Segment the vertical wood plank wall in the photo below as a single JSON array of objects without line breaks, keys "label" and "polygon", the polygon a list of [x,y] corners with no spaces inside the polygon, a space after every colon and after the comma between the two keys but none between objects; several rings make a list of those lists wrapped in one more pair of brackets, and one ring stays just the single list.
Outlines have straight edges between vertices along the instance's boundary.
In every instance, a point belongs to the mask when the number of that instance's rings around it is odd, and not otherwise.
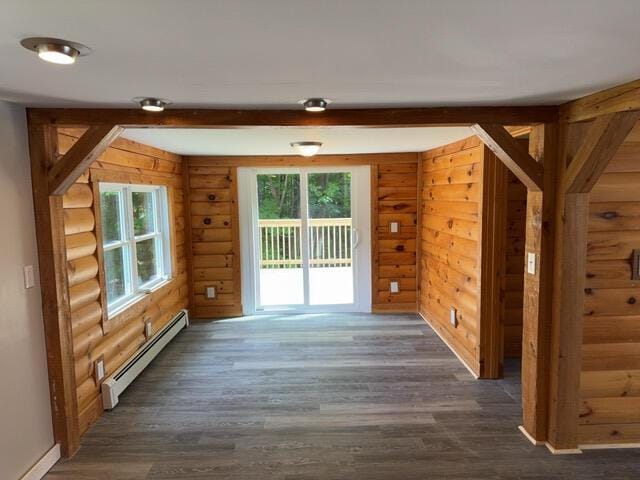
[{"label": "vertical wood plank wall", "polygon": [[525,258],[525,237],[527,197],[527,189],[512,173],[508,171],[507,210],[507,229],[506,233],[504,299],[503,305],[502,324],[504,328],[504,357],[521,357],[522,351],[523,307]]},{"label": "vertical wood plank wall", "polygon": [[587,269],[585,291],[581,386],[581,403],[579,423],[579,444],[640,443],[640,281],[631,280],[631,258],[633,249],[640,249],[640,136],[639,123],[620,148],[591,192],[587,252]]},{"label": "vertical wood plank wall", "polygon": [[[483,159],[485,147],[477,137],[470,138],[428,151],[423,154],[422,175],[421,263],[419,312],[476,375],[480,375],[480,250]],[[450,322],[450,309],[453,305],[457,310],[458,326],[454,327]]]},{"label": "vertical wood plank wall", "polygon": [[[100,356],[104,358],[107,376],[117,369],[145,341],[144,323],[151,320],[154,331],[160,330],[180,309],[187,307],[188,293],[184,238],[184,211],[180,157],[126,140],[117,140],[63,196],[65,237],[68,265],[68,275],[79,417],[78,422],[81,435],[103,412],[99,388],[94,379],[94,363]],[[111,319],[106,319],[104,281],[98,260],[101,245],[95,200],[98,181],[107,181],[167,185],[170,192],[170,207],[173,217],[173,278],[170,282]],[[81,134],[83,130],[61,129],[58,136],[59,153],[64,154]]]},{"label": "vertical wood plank wall", "polygon": [[[240,254],[237,200],[237,168],[232,166],[217,166],[211,162],[186,159],[188,169],[189,203],[191,226],[191,256],[193,292],[194,296],[192,310],[194,318],[216,318],[242,315],[240,265]],[[216,290],[216,299],[207,299],[204,294],[207,286],[214,286]]]},{"label": "vertical wood plank wall", "polygon": [[[374,238],[372,244],[372,311],[415,312],[417,299],[417,278],[416,255],[418,197],[418,161],[409,163],[377,164],[372,166],[372,234]],[[399,285],[399,293],[390,293],[390,281],[397,281]],[[393,234],[390,230],[390,222],[398,222],[398,232]]]}]

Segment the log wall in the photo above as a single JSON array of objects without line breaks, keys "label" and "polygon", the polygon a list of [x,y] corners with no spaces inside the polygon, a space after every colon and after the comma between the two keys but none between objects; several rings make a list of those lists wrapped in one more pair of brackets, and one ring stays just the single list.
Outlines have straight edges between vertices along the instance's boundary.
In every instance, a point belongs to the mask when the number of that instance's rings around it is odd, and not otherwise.
[{"label": "log wall", "polygon": [[640,249],[640,134],[639,123],[620,148],[591,192],[590,202],[582,356],[581,397],[579,420],[579,444],[594,444],[640,443],[640,281],[631,279],[631,259],[633,249]]},{"label": "log wall", "polygon": [[[105,362],[106,375],[110,375],[145,342],[144,323],[152,321],[154,331],[159,331],[181,308],[186,308],[188,300],[185,254],[184,211],[181,157],[126,140],[117,140],[63,196],[65,240],[67,253],[67,275],[69,286],[78,409],[79,432],[84,433],[103,411],[99,387],[94,378],[94,362],[102,356]],[[99,181],[167,185],[172,219],[173,278],[167,284],[112,318],[107,318],[105,311],[106,305],[101,256],[101,240],[97,189]],[[58,137],[59,153],[64,154],[81,134],[82,130],[60,129]]]}]

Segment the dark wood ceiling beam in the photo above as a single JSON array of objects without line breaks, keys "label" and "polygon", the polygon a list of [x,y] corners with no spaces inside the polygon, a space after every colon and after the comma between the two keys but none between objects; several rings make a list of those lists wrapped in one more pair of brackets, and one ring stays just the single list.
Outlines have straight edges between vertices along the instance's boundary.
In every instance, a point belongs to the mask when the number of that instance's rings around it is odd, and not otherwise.
[{"label": "dark wood ceiling beam", "polygon": [[530,191],[542,191],[543,187],[543,166],[530,155],[526,148],[501,125],[491,124],[478,124],[471,127],[479,138],[480,137],[485,144],[512,172]]},{"label": "dark wood ceiling beam", "polygon": [[91,126],[76,142],[63,157],[58,160],[51,168],[48,175],[49,189],[49,195],[63,195],[84,172],[108,147],[119,135],[124,128],[113,124],[105,125]]},{"label": "dark wood ceiling beam", "polygon": [[586,121],[591,120],[601,115],[629,111],[640,110],[640,79],[592,94],[564,104],[560,106],[560,119],[569,123]]},{"label": "dark wood ceiling beam", "polygon": [[140,109],[29,109],[30,124],[51,124],[60,127],[113,124],[125,127],[208,128],[283,127],[407,127],[434,126],[470,126],[477,123],[492,123],[504,125],[528,125],[558,121],[558,108],[554,106],[501,106],[499,107],[445,107],[411,108],[347,109],[330,109],[322,113],[309,113],[303,110],[242,110],[220,109],[168,109],[161,113],[153,113],[145,112]]},{"label": "dark wood ceiling beam", "polygon": [[564,188],[567,193],[589,193],[619,148],[640,118],[640,111],[631,111],[604,115],[597,117],[589,129],[575,156],[569,165],[564,177]]}]

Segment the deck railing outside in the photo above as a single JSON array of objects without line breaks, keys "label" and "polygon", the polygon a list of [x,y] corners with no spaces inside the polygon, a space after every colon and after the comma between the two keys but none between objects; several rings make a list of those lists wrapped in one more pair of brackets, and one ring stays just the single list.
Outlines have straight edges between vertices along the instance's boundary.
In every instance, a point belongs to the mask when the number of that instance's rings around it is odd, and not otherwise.
[{"label": "deck railing outside", "polygon": [[[310,267],[330,267],[351,266],[352,228],[351,218],[315,218],[308,220],[309,258]],[[259,223],[261,247],[261,255],[260,268],[302,268],[301,239],[301,219],[260,219]]]}]

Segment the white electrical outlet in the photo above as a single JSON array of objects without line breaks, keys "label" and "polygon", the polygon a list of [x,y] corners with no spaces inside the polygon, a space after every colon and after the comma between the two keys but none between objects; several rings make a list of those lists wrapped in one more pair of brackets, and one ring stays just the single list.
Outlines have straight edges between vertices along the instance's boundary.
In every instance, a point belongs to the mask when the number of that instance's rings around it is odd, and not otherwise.
[{"label": "white electrical outlet", "polygon": [[390,293],[399,293],[399,282],[397,281],[391,281],[390,284]]},{"label": "white electrical outlet", "polygon": [[95,362],[95,371],[94,373],[96,382],[100,382],[105,376],[105,372],[104,359],[105,358],[101,357]]},{"label": "white electrical outlet", "polygon": [[208,286],[207,288],[206,286],[206,291],[205,295],[207,299],[215,299],[216,297],[216,287],[214,286]]},{"label": "white electrical outlet", "polygon": [[26,265],[24,268],[24,285],[25,289],[29,289],[34,287],[35,286],[35,282],[34,271],[33,265]]},{"label": "white electrical outlet", "polygon": [[399,230],[399,226],[398,222],[390,222],[389,226],[391,234],[392,233],[398,233]]},{"label": "white electrical outlet", "polygon": [[528,252],[527,257],[527,273],[533,275],[535,275],[536,271],[536,254],[533,252]]},{"label": "white electrical outlet", "polygon": [[458,324],[457,313],[457,311],[455,307],[451,307],[450,310],[450,321],[451,325],[455,328],[457,328]]},{"label": "white electrical outlet", "polygon": [[145,329],[144,327],[145,336],[148,340],[153,334],[153,328],[152,323],[151,321],[147,321],[146,323],[145,321]]}]

